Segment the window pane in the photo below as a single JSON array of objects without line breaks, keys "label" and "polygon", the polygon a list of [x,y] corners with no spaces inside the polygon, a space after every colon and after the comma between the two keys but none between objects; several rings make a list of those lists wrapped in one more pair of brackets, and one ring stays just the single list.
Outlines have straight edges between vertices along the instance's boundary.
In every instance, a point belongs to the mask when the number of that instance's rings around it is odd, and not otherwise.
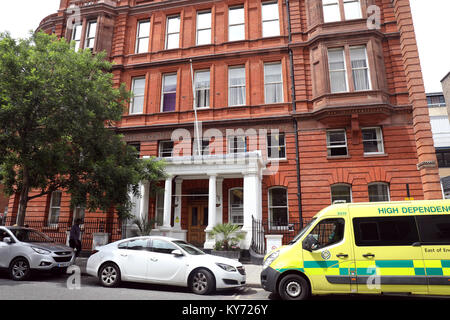
[{"label": "window pane", "polygon": [[322,221],[312,230],[310,234],[317,240],[316,247],[315,245],[314,250],[320,249],[334,244],[339,242],[343,239],[344,235],[344,231],[345,225],[344,219],[327,219]]},{"label": "window pane", "polygon": [[336,200],[343,200],[347,203],[351,203],[351,186],[345,185],[334,185],[332,186],[331,187],[331,199],[333,204]]},{"label": "window pane", "polygon": [[372,184],[368,186],[369,198],[369,202],[374,202],[389,201],[389,189],[387,184]]},{"label": "window pane", "polygon": [[332,93],[338,92],[342,92],[347,91],[346,72],[344,54],[344,49],[334,49],[328,51],[328,55],[330,76],[330,85]]},{"label": "window pane", "polygon": [[370,90],[369,76],[369,72],[366,54],[366,47],[354,47],[350,49],[350,56],[352,68],[353,82],[354,82],[355,90]]},{"label": "window pane", "polygon": [[197,29],[206,29],[211,28],[211,12],[201,12],[203,13],[198,13],[197,18]]},{"label": "window pane", "polygon": [[419,241],[419,238],[417,228],[414,217],[388,217],[384,218],[357,218],[353,219],[356,246],[409,246]]},{"label": "window pane", "polygon": [[267,3],[262,5],[262,21],[263,33],[263,37],[278,36],[280,35],[278,4],[276,3]]},{"label": "window pane", "polygon": [[420,235],[422,241],[428,243],[437,243],[435,244],[443,243],[450,244],[450,215],[435,215],[431,216],[418,216],[416,217],[419,229]]},{"label": "window pane", "polygon": [[325,23],[329,22],[340,21],[341,19],[340,11],[338,1],[336,0],[322,0],[323,7],[324,21]]},{"label": "window pane", "polygon": [[143,111],[144,100],[145,90],[145,78],[135,78],[137,79],[133,79],[132,89],[133,95],[133,97],[130,109],[130,113],[142,113]]},{"label": "window pane", "polygon": [[244,8],[242,7],[238,7],[240,8],[230,8],[229,11],[229,25],[240,24],[241,24],[245,23]]},{"label": "window pane", "polygon": [[168,18],[168,33],[178,33],[180,29],[180,17],[176,16],[178,17],[174,17]]},{"label": "window pane", "polygon": [[143,53],[148,52],[149,42],[149,38],[141,38],[143,39],[138,39],[137,47],[136,49],[136,53]]},{"label": "window pane", "polygon": [[380,153],[384,152],[383,142],[382,140],[381,129],[379,128],[372,128],[370,129],[364,129],[362,130],[362,134],[364,153]]},{"label": "window pane", "polygon": [[285,135],[283,134],[271,134],[267,136],[268,154],[268,158],[285,158],[286,156]]},{"label": "window pane", "polygon": [[229,105],[232,106],[239,105],[243,105],[246,103],[245,80],[245,70],[244,66],[239,68],[229,68]]},{"label": "window pane", "polygon": [[281,62],[276,64],[264,64],[265,90],[265,103],[276,103],[283,102],[283,90],[282,81],[281,66]]},{"label": "window pane", "polygon": [[178,48],[179,46],[179,35],[177,32],[176,34],[172,34],[168,35],[167,40],[167,44],[166,49],[171,49]]},{"label": "window pane", "polygon": [[358,19],[362,18],[362,12],[359,0],[344,0],[344,5],[345,19],[348,20],[354,19]]},{"label": "window pane", "polygon": [[148,20],[144,21],[139,22],[139,32],[138,36],[141,37],[149,37],[150,31],[150,21]]},{"label": "window pane", "polygon": [[210,44],[211,42],[211,29],[206,29],[204,30],[199,30],[197,33],[197,45]]},{"label": "window pane", "polygon": [[270,195],[269,204],[271,207],[276,206],[287,206],[287,192],[285,188],[273,188],[271,189],[270,190]]},{"label": "window pane", "polygon": [[231,41],[244,40],[245,38],[245,26],[243,25],[235,25],[229,27],[229,31],[228,40]]},{"label": "window pane", "polygon": [[176,99],[176,98],[177,76],[178,75],[175,74],[171,75],[164,75],[163,82],[163,112],[171,111],[175,111]]},{"label": "window pane", "polygon": [[199,71],[195,73],[195,78],[196,102],[196,107],[199,108],[209,107],[210,93],[210,72],[208,71]]},{"label": "window pane", "polygon": [[327,134],[327,144],[328,156],[343,156],[347,155],[347,150],[346,135],[345,131],[328,131]]}]

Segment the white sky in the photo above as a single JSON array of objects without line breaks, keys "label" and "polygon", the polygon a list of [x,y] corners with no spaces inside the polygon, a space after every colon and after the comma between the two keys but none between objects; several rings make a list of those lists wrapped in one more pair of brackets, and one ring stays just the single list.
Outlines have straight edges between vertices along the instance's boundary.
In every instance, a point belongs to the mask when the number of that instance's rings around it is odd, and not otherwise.
[{"label": "white sky", "polygon": [[[442,91],[440,80],[450,71],[450,0],[410,0],[413,14],[414,21],[426,91],[429,92],[438,92]],[[48,15],[54,13],[58,10],[60,0],[14,0],[12,1],[0,0],[0,32],[8,30],[14,38],[27,37],[30,30],[34,30],[39,24],[42,19]]]}]

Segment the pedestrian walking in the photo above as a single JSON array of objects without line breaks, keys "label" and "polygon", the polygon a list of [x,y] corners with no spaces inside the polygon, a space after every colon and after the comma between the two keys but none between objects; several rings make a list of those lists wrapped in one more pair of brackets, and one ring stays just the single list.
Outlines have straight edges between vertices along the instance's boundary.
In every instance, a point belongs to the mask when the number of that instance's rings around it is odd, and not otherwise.
[{"label": "pedestrian walking", "polygon": [[75,257],[78,257],[80,252],[81,252],[81,232],[80,225],[83,221],[80,219],[76,219],[75,223],[72,227],[70,233],[69,241],[69,245],[72,249],[76,250],[75,253]]}]

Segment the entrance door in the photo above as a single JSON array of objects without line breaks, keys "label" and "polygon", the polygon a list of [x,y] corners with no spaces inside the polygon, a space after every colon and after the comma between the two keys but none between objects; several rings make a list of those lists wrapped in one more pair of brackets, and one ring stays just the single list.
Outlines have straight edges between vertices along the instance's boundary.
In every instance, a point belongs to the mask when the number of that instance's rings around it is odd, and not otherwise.
[{"label": "entrance door", "polygon": [[205,240],[205,230],[208,224],[208,204],[202,203],[197,203],[189,205],[189,216],[188,233],[187,237],[189,242],[196,246],[203,247]]}]

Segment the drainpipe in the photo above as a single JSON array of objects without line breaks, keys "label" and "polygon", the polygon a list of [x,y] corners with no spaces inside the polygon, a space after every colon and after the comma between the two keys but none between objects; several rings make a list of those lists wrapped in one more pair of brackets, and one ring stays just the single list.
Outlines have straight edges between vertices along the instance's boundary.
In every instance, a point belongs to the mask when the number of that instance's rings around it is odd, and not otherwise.
[{"label": "drainpipe", "polygon": [[[290,70],[291,86],[291,90],[292,110],[295,115],[296,109],[295,81],[294,71],[293,54],[290,45],[292,41],[291,26],[290,11],[289,0],[285,0],[288,26],[288,46],[289,58]],[[299,156],[298,126],[298,121],[294,116],[293,121],[294,130],[296,135],[295,141],[296,157],[296,164],[297,186],[297,193],[299,212],[300,228],[303,228],[302,201],[301,192],[300,169]]]}]

